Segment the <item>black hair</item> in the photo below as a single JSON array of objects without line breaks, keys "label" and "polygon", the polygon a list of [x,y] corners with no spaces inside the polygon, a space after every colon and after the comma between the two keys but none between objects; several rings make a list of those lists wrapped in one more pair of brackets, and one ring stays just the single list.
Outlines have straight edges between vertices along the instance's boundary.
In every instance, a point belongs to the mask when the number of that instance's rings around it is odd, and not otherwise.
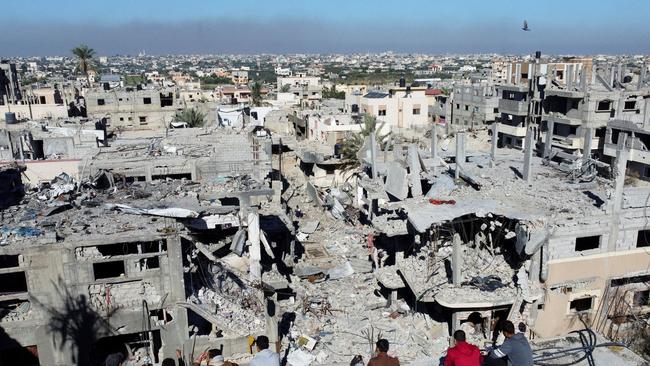
[{"label": "black hair", "polygon": [[381,352],[387,352],[389,349],[389,344],[388,340],[384,339],[379,339],[376,343],[376,345],[377,349]]},{"label": "black hair", "polygon": [[510,334],[514,334],[515,333],[515,329],[514,324],[510,321],[504,321],[501,326],[501,330],[506,333]]},{"label": "black hair", "polygon": [[270,348],[269,347],[269,340],[267,336],[261,335],[257,337],[255,342],[258,347],[262,350]]},{"label": "black hair", "polygon": [[176,366],[176,361],[174,359],[170,358],[165,358],[162,362],[161,366]]},{"label": "black hair", "polygon": [[125,358],[123,354],[119,353],[113,353],[115,354],[111,354],[106,358],[105,362],[105,366],[118,366],[120,365],[124,362]]},{"label": "black hair", "polygon": [[457,341],[465,341],[466,339],[466,335],[464,331],[462,330],[456,330],[453,335],[454,339]]},{"label": "black hair", "polygon": [[526,324],[522,322],[521,321],[518,325],[518,330],[523,333],[526,332],[527,328]]}]

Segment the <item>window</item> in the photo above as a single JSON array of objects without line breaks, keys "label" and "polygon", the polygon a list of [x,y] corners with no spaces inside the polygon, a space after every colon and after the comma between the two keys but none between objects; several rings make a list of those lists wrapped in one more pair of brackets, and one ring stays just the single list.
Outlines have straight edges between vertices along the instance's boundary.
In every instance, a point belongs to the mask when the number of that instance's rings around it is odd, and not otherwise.
[{"label": "window", "polygon": [[587,311],[591,309],[593,304],[593,297],[588,297],[584,298],[576,299],[570,302],[570,310],[577,312]]},{"label": "window", "polygon": [[386,111],[385,109],[381,109],[378,111],[378,115],[381,116],[386,116]]},{"label": "window", "polygon": [[144,116],[140,116],[139,118],[139,122],[142,123],[146,122],[146,117]]},{"label": "window", "polygon": [[25,272],[13,272],[11,273],[0,274],[0,295],[4,295],[20,293],[28,292]]},{"label": "window", "polygon": [[599,101],[597,107],[597,111],[610,111],[611,109],[611,103],[613,103],[609,100],[602,100],[604,101]]},{"label": "window", "polygon": [[589,236],[585,237],[580,237],[576,238],[575,249],[575,251],[584,251],[589,250],[596,249],[600,247],[600,236]]},{"label": "window", "polygon": [[97,99],[97,105],[105,105],[105,100],[103,99]]},{"label": "window", "polygon": [[633,299],[633,306],[646,306],[650,305],[650,290],[644,290],[640,291],[636,291],[634,294]]},{"label": "window", "polygon": [[125,270],[124,261],[116,261],[112,262],[93,263],[93,269],[95,280],[119,277],[125,274]]},{"label": "window", "polygon": [[143,98],[143,104],[152,104],[152,101],[150,97],[147,97]]},{"label": "window", "polygon": [[124,100],[121,98],[119,98],[118,101],[120,101],[120,102]]},{"label": "window", "polygon": [[459,105],[457,102],[456,107],[457,110],[460,109],[460,103]]},{"label": "window", "polygon": [[0,255],[0,268],[9,268],[18,267],[19,265],[19,256],[17,255]]},{"label": "window", "polygon": [[493,111],[493,113],[498,113],[499,112],[498,108],[494,108]]},{"label": "window", "polygon": [[632,100],[633,101],[625,101],[624,104],[624,109],[627,110],[632,110],[636,109],[636,101]]},{"label": "window", "polygon": [[464,107],[465,111],[468,111],[469,109],[469,105],[465,105]]},{"label": "window", "polygon": [[420,113],[420,108],[414,108],[413,111],[413,115],[419,115]]},{"label": "window", "polygon": [[128,121],[132,121],[132,117],[128,117]]},{"label": "window", "polygon": [[120,117],[119,119],[120,121],[124,121],[124,117]]},{"label": "window", "polygon": [[646,247],[650,246],[650,230],[639,230],[638,233],[637,241],[636,246],[637,248]]}]

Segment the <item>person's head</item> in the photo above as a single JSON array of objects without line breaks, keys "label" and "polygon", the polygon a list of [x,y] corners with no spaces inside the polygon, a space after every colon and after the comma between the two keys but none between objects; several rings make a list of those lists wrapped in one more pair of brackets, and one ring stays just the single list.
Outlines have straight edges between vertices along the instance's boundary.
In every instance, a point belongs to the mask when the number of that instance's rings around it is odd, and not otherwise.
[{"label": "person's head", "polygon": [[456,330],[453,335],[455,343],[464,342],[466,341],[466,335],[464,331],[462,330]]},{"label": "person's head", "polygon": [[106,358],[105,362],[105,366],[122,366],[125,360],[124,356],[120,353],[113,353],[115,354],[111,354]]},{"label": "person's head", "polygon": [[501,324],[501,328],[503,335],[507,338],[508,338],[512,337],[515,333],[515,329],[514,324],[510,321],[506,320]]},{"label": "person's head", "polygon": [[261,351],[269,348],[269,340],[267,336],[261,335],[257,337],[255,342],[257,347],[258,351]]},{"label": "person's head", "polygon": [[170,358],[165,358],[162,362],[161,366],[176,366],[176,361],[174,359]]},{"label": "person's head", "polygon": [[382,353],[388,352],[389,348],[389,344],[388,340],[384,339],[379,339],[376,343],[376,348],[378,352],[384,352]]},{"label": "person's head", "polygon": [[526,332],[527,328],[526,324],[522,322],[521,321],[518,325],[518,328],[519,332],[524,333]]}]

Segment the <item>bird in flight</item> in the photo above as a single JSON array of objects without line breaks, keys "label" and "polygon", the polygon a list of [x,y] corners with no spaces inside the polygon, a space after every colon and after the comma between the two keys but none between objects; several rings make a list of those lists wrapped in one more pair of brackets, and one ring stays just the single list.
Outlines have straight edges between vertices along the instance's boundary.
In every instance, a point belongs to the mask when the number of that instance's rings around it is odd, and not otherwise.
[{"label": "bird in flight", "polygon": [[528,31],[532,30],[528,27],[528,24],[526,20],[524,20],[523,25],[521,29],[524,31]]}]

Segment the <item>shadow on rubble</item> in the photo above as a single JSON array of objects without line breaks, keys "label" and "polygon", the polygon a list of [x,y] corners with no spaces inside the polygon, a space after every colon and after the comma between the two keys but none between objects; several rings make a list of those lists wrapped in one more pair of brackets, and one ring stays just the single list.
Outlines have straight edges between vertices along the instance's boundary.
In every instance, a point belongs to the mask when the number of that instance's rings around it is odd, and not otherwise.
[{"label": "shadow on rubble", "polygon": [[47,327],[54,340],[54,344],[61,350],[72,349],[72,360],[76,366],[101,364],[102,360],[94,359],[98,356],[92,351],[96,342],[102,338],[114,334],[107,320],[114,314],[114,310],[108,311],[105,315],[101,315],[91,308],[86,296],[73,294],[60,278],[58,282],[52,284],[59,298],[55,300],[59,305],[38,303],[46,312],[49,317]]},{"label": "shadow on rubble", "polygon": [[511,166],[510,167],[510,168],[519,179],[523,179],[523,175],[518,168]]},{"label": "shadow on rubble", "polygon": [[35,346],[24,346],[10,336],[5,332],[4,328],[0,327],[0,365],[16,365],[35,366],[39,365],[38,351]]}]

